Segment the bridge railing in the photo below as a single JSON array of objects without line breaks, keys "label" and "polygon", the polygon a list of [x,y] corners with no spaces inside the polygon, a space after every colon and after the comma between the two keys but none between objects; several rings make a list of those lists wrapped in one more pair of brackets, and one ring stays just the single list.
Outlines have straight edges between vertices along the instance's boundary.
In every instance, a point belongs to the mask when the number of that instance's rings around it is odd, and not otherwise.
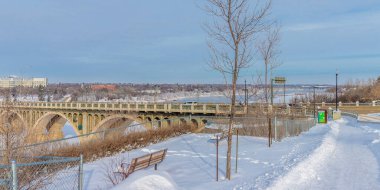
[{"label": "bridge railing", "polygon": [[[228,104],[213,104],[209,103],[193,104],[167,103],[134,103],[112,102],[37,102],[13,102],[11,106],[18,108],[44,109],[59,110],[93,110],[116,111],[139,112],[152,112],[169,113],[192,114],[201,114],[224,115],[228,115],[232,107]],[[304,103],[299,105],[290,107],[285,106],[282,104],[274,104],[273,110],[283,111],[281,112],[303,115],[307,114],[307,110],[314,105],[311,103]],[[266,110],[269,109],[267,105],[261,104],[251,104],[247,107],[242,105],[235,106],[236,114],[241,115],[246,114],[247,109],[252,110],[252,108],[262,109]],[[373,104],[368,103],[364,104],[354,103],[339,103],[339,106],[344,107],[373,106]],[[335,104],[331,103],[316,103],[316,106],[321,107],[335,107]],[[8,104],[4,102],[0,102],[0,106],[4,107]]]},{"label": "bridge railing", "polygon": [[[116,111],[114,110],[137,112],[154,112],[173,113],[208,114],[226,114],[230,113],[231,106],[227,104],[183,104],[153,103],[105,103],[101,102],[99,103],[77,102],[69,102],[71,103],[63,102],[14,102],[11,106],[18,108],[50,109],[56,109],[60,110],[64,109],[87,110],[103,110]],[[241,114],[245,113],[245,106],[236,105],[237,114]],[[0,106],[4,107],[7,104],[4,102],[0,102]]]}]

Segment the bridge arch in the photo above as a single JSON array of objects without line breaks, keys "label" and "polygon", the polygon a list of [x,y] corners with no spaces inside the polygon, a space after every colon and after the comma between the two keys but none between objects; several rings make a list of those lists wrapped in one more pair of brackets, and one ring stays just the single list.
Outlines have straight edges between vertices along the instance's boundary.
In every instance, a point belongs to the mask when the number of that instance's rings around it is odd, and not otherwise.
[{"label": "bridge arch", "polygon": [[204,126],[206,126],[208,121],[206,120],[208,119],[202,119],[201,121],[201,125]]},{"label": "bridge arch", "polygon": [[191,119],[191,123],[194,127],[198,128],[199,126],[199,124],[197,120],[195,119]]},{"label": "bridge arch", "polygon": [[184,126],[187,125],[187,122],[185,118],[180,118],[180,123],[179,121],[180,125],[180,126]]},{"label": "bridge arch", "polygon": [[[64,136],[62,129],[67,122],[69,122],[71,126],[74,130],[76,134],[76,135],[80,135],[80,131],[75,126],[71,119],[68,118],[65,114],[57,112],[47,112],[38,118],[34,125],[33,125],[32,129],[37,135],[36,140],[39,141],[48,140],[52,139],[63,138]],[[39,115],[43,112],[40,112],[40,113],[36,115]]]},{"label": "bridge arch", "polygon": [[165,118],[160,122],[162,122],[162,126],[165,127],[170,127],[172,123],[170,119],[169,118]]},{"label": "bridge arch", "polygon": [[94,127],[93,132],[97,132],[98,131],[107,129],[111,128],[115,128],[123,126],[127,126],[133,122],[133,121],[137,121],[138,119],[129,115],[123,114],[116,114],[118,115],[113,115],[106,117],[102,120]]},{"label": "bridge arch", "polygon": [[[20,127],[25,128],[27,127],[27,124],[25,118],[27,117],[23,117],[22,114],[19,113],[14,111],[5,111],[0,114],[0,119],[2,123],[6,123],[8,122],[12,124],[13,121],[19,120],[19,121],[21,125]],[[5,120],[7,121],[4,121]]]},{"label": "bridge arch", "polygon": [[162,127],[162,123],[160,118],[159,117],[155,117],[152,124],[153,124],[153,128],[161,128]]},{"label": "bridge arch", "polygon": [[152,118],[150,116],[146,116],[143,122],[142,123],[146,128],[151,129],[153,128]]}]

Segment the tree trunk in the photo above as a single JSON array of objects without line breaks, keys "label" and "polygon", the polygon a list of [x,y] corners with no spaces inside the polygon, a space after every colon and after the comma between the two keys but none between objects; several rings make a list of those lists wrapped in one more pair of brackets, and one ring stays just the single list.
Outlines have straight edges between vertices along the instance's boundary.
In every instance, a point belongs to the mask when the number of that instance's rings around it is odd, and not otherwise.
[{"label": "tree trunk", "polygon": [[268,65],[265,60],[265,88],[264,86],[265,92],[265,100],[267,104],[268,102]]},{"label": "tree trunk", "polygon": [[236,87],[238,75],[238,46],[236,46],[235,53],[235,65],[232,80],[232,91],[231,106],[231,110],[229,123],[228,138],[228,145],[227,156],[226,173],[226,177],[229,181],[231,178],[231,161],[232,141],[232,131],[234,123],[235,112],[236,96]]}]

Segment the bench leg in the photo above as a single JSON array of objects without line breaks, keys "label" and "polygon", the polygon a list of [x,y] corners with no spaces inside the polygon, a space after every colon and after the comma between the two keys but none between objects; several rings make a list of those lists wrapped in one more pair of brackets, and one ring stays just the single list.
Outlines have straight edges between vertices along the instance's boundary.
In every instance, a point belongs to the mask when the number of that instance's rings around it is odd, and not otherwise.
[{"label": "bench leg", "polygon": [[157,164],[155,164],[155,170],[157,170]]}]

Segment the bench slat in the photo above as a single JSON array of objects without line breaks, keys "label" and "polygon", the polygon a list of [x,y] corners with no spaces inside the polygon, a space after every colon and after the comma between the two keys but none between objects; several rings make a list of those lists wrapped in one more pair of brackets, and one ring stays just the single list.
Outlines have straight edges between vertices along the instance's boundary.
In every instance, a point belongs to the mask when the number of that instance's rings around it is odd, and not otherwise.
[{"label": "bench slat", "polygon": [[162,162],[166,155],[167,151],[167,149],[165,149],[153,153],[136,158],[134,158],[128,168],[127,172],[127,176],[135,171],[149,167],[149,166],[157,164]]}]

